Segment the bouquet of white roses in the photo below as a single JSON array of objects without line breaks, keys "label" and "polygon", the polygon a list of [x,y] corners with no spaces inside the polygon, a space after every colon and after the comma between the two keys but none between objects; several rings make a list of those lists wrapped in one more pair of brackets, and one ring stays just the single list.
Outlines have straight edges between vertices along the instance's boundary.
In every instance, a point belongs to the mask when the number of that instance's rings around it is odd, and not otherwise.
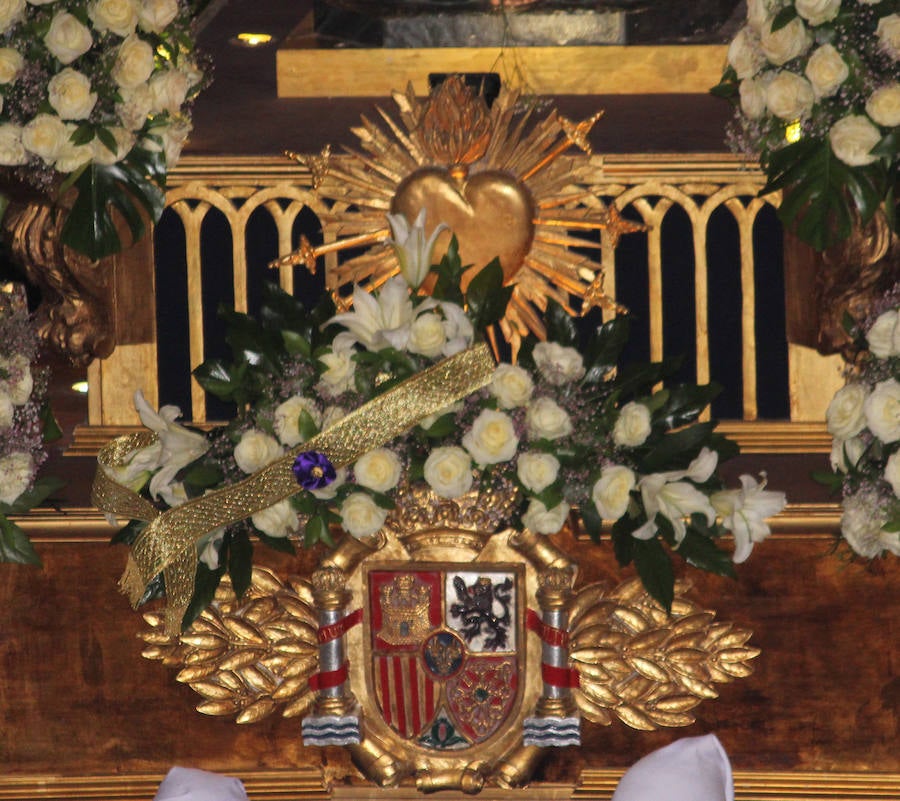
[{"label": "bouquet of white roses", "polygon": [[747,0],[747,20],[728,47],[728,67],[714,93],[731,98],[737,105],[736,119],[729,133],[735,150],[759,157],[769,180],[761,195],[779,189],[785,193],[779,214],[786,226],[795,225],[799,237],[819,250],[847,237],[858,220],[865,225],[881,206],[895,229],[900,113],[900,2],[896,0]]},{"label": "bouquet of white roses", "polygon": [[[238,407],[234,421],[208,433],[193,432],[175,422],[180,411],[170,405],[157,413],[137,396],[142,421],[159,435],[153,445],[134,449],[111,470],[110,477],[168,508],[245,479],[299,448],[292,469],[299,483],[296,494],[239,523],[215,530],[198,543],[195,594],[186,623],[209,603],[226,569],[239,593],[249,585],[253,537],[280,550],[292,551],[291,539],[330,544],[337,528],[360,539],[375,534],[389,519],[398,494],[411,485],[424,485],[443,503],[477,490],[511,488],[517,495],[509,524],[552,536],[570,522],[581,523],[594,540],[600,540],[603,521],[609,522],[616,555],[621,564],[633,563],[651,594],[668,607],[673,599],[672,553],[698,567],[727,576],[770,531],[765,520],[781,510],[786,498],[745,475],[740,489],[726,490],[717,474],[718,462],[735,454],[738,447],[715,432],[715,423],[696,421],[719,387],[680,384],[654,390],[676,370],[678,362],[618,365],[628,334],[628,317],[616,317],[582,336],[570,314],[551,303],[546,312],[547,341],[525,340],[515,363],[499,362],[487,387],[423,419],[400,436],[337,470],[322,453],[303,451],[302,445],[351,412],[442,360],[467,349],[476,337],[503,315],[511,294],[496,260],[480,270],[461,293],[462,268],[455,241],[430,276],[422,215],[413,226],[392,218],[403,275],[391,278],[374,294],[355,288],[351,310],[337,313],[329,296],[311,310],[276,288],[267,289],[258,318],[222,309],[234,360],[208,360],[194,372],[203,388]],[[132,520],[117,537],[131,543],[148,524]],[[733,556],[716,543],[730,531],[737,546]],[[147,597],[163,589],[158,581]]]},{"label": "bouquet of white roses", "polygon": [[847,382],[832,399],[826,414],[828,429],[833,437],[831,462],[834,474],[817,474],[818,479],[842,492],[841,534],[855,553],[870,559],[889,552],[900,556],[900,287],[896,287],[873,310],[867,319],[850,328],[861,352],[856,365],[850,370]]},{"label": "bouquet of white roses", "polygon": [[44,195],[64,195],[71,186],[77,193],[62,230],[62,242],[94,259],[116,253],[122,246],[112,212],[116,211],[137,241],[144,233],[143,211],[155,223],[163,211],[165,174],[176,162],[191,127],[189,105],[207,80],[195,54],[190,27],[194,4],[179,0],[0,0],[0,166],[4,167],[8,185],[14,183]]},{"label": "bouquet of white roses", "polygon": [[0,562],[41,563],[26,534],[10,517],[25,513],[41,503],[63,485],[54,477],[35,478],[47,456],[45,444],[60,435],[47,403],[48,374],[46,370],[33,367],[38,354],[39,340],[22,293],[10,292],[0,290]]}]

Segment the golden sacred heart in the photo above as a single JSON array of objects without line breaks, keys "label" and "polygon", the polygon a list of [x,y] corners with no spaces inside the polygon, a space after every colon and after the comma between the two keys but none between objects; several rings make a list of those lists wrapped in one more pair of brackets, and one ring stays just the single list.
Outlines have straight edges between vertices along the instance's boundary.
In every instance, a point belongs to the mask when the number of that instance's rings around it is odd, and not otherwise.
[{"label": "golden sacred heart", "polygon": [[[400,183],[391,204],[391,213],[402,213],[411,223],[423,207],[426,211],[426,237],[440,223],[445,223],[458,238],[461,263],[475,265],[472,274],[496,257],[500,260],[505,282],[509,282],[521,267],[531,247],[534,233],[534,207],[531,195],[527,188],[512,176],[497,170],[484,171],[457,182],[446,169],[426,166],[413,172]],[[435,254],[443,253],[449,243],[451,233],[443,232],[437,240]]]}]

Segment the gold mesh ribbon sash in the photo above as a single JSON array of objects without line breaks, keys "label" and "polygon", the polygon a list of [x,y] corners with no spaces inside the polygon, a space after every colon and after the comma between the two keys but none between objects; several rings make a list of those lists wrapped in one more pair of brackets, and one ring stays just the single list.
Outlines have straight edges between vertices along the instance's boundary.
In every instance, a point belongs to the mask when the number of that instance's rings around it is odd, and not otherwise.
[{"label": "gold mesh ribbon sash", "polygon": [[350,464],[369,451],[397,437],[429,415],[442,410],[488,384],[495,366],[488,345],[480,345],[445,359],[357,409],[283,457],[240,482],[192,500],[160,514],[152,504],[111,478],[109,468],[119,465],[130,451],[152,443],[154,435],[139,435],[141,444],[135,445],[134,435],[117,439],[105,447],[97,457],[100,464],[91,497],[99,510],[150,522],[134,542],[120,586],[135,606],[140,600],[148,583],[162,571],[167,595],[166,630],[176,634],[193,593],[197,558],[195,542],[217,528],[238,522],[300,491],[291,467],[297,455],[308,450],[323,453],[336,468]]}]

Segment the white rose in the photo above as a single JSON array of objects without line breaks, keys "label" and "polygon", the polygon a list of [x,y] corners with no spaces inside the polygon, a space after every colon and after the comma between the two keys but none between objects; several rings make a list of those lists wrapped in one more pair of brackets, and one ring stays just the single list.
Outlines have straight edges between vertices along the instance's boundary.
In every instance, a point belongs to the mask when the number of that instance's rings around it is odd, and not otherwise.
[{"label": "white rose", "polygon": [[183,147],[192,129],[192,124],[185,120],[180,120],[165,127],[162,133],[164,150],[167,169],[171,169],[175,167],[180,158]]},{"label": "white rose", "polygon": [[142,30],[153,33],[160,33],[175,19],[178,13],[178,5],[177,0],[142,0],[139,12],[139,25]]},{"label": "white rose", "polygon": [[446,339],[443,319],[437,313],[430,312],[419,315],[410,326],[409,337],[407,347],[410,352],[420,354],[429,358],[433,358],[441,355]]},{"label": "white rose", "polygon": [[238,467],[246,474],[251,474],[274,461],[282,455],[282,449],[275,438],[259,430],[251,429],[242,434],[241,438],[234,450],[234,457]]},{"label": "white rose", "polygon": [[54,16],[49,29],[44,38],[45,44],[50,52],[63,64],[68,64],[91,49],[93,43],[91,31],[75,17],[67,12],[61,11]]},{"label": "white rose", "polygon": [[900,452],[894,452],[888,459],[885,466],[884,474],[884,478],[890,485],[895,496],[900,498]]},{"label": "white rose", "polygon": [[651,432],[651,416],[649,410],[644,404],[632,401],[623,406],[614,425],[612,434],[615,444],[621,447],[635,447],[644,443]]},{"label": "white rose", "polygon": [[0,33],[4,33],[16,23],[23,18],[26,6],[25,0],[0,0]]},{"label": "white rose", "polygon": [[458,498],[470,490],[473,482],[473,477],[471,459],[468,453],[460,447],[453,446],[435,448],[427,457],[424,467],[424,478],[433,491],[439,496],[445,498]]},{"label": "white rose", "polygon": [[91,91],[91,83],[89,78],[82,73],[67,66],[51,78],[48,84],[48,99],[50,104],[62,120],[82,120],[89,116],[97,101],[97,93]]},{"label": "white rose", "polygon": [[91,145],[94,161],[99,164],[110,165],[120,162],[125,158],[134,146],[136,139],[132,131],[119,126],[115,126],[107,129],[114,139],[116,144],[116,151],[111,151],[97,136],[92,140]]},{"label": "white rose", "polygon": [[96,29],[101,32],[110,31],[122,37],[126,37],[135,31],[138,21],[138,9],[135,0],[96,0],[88,8],[88,13]]},{"label": "white rose", "polygon": [[766,23],[773,18],[775,14],[784,4],[784,0],[747,0],[747,21],[751,28],[759,32]]},{"label": "white rose", "polygon": [[355,464],[353,469],[356,483],[378,492],[383,493],[397,486],[402,472],[402,464],[397,454],[386,448],[377,448],[363,455]]},{"label": "white rose", "polygon": [[9,395],[11,402],[16,406],[21,406],[27,403],[33,390],[33,378],[28,359],[21,355],[16,355],[9,359],[0,356],[0,370],[8,376],[2,380],[2,386]]},{"label": "white rose", "polygon": [[555,482],[558,476],[560,465],[559,460],[553,454],[538,452],[529,452],[519,455],[517,462],[517,475],[519,480],[526,489],[536,494],[541,492]]},{"label": "white rose", "polygon": [[136,34],[131,34],[120,45],[112,71],[112,77],[121,88],[132,89],[147,82],[154,68],[154,53],[151,45]]},{"label": "white rose", "polygon": [[878,505],[878,499],[862,493],[844,499],[841,521],[841,531],[851,548],[862,557],[871,559],[877,557],[886,549],[900,556],[900,532],[883,532],[882,527],[887,521],[886,512]]},{"label": "white rose", "polygon": [[882,17],[879,21],[876,31],[881,49],[885,51],[896,60],[900,57],[900,14],[895,13]]},{"label": "white rose", "polygon": [[317,429],[321,429],[322,419],[321,413],[313,401],[300,396],[293,396],[276,407],[274,414],[273,426],[279,441],[284,445],[290,447],[296,446],[305,441],[300,432],[299,424],[301,412],[305,412],[311,418]]},{"label": "white rose", "polygon": [[527,529],[533,532],[548,535],[554,534],[561,530],[567,519],[571,507],[565,501],[548,510],[544,504],[538,500],[532,499],[529,503],[527,510],[521,520]]},{"label": "white rose", "polygon": [[757,78],[746,78],[739,84],[739,93],[741,112],[750,119],[758,119],[765,115],[767,108],[766,102],[768,81]]},{"label": "white rose", "polygon": [[858,437],[852,437],[846,440],[836,438],[833,440],[830,456],[830,463],[833,471],[847,472],[852,467],[856,466],[866,449],[865,443]]},{"label": "white rose", "polygon": [[298,530],[299,523],[297,514],[288,500],[283,500],[251,516],[252,524],[264,534],[276,538],[283,538]]},{"label": "white rose", "polygon": [[771,28],[772,24],[771,20],[765,23],[761,31],[760,46],[768,60],[775,65],[780,66],[802,55],[809,49],[813,40],[811,35],[801,19],[797,16],[785,26],[773,32]]},{"label": "white rose", "polygon": [[531,398],[533,390],[533,382],[529,373],[520,367],[506,363],[500,363],[494,371],[489,389],[491,394],[497,399],[500,407],[504,409],[510,409],[525,406]]},{"label": "white rose", "polygon": [[56,115],[39,114],[22,128],[22,142],[27,150],[43,159],[47,163],[52,165],[60,154],[70,135],[64,123]]},{"label": "white rose", "polygon": [[5,431],[10,428],[13,422],[14,412],[14,406],[10,397],[6,392],[0,390],[0,431]]},{"label": "white rose", "polygon": [[123,126],[133,131],[141,129],[152,112],[152,98],[149,87],[145,84],[130,90],[121,89],[120,94],[123,100],[116,105],[116,113]]},{"label": "white rose", "polygon": [[833,95],[846,80],[849,75],[849,68],[837,49],[830,43],[817,48],[811,55],[804,71],[812,86],[816,99]]},{"label": "white rose", "polygon": [[541,397],[531,403],[528,407],[526,413],[526,427],[531,440],[541,439],[555,440],[568,435],[574,430],[569,414],[550,398]]},{"label": "white rose", "polygon": [[864,166],[877,161],[877,157],[869,153],[881,139],[881,134],[877,127],[864,115],[848,115],[832,125],[829,134],[829,139],[834,155],[849,166]]},{"label": "white rose", "polygon": [[812,86],[806,79],[789,71],[779,71],[769,84],[766,90],[766,103],[770,112],[781,119],[791,121],[808,116],[814,103],[815,98]]},{"label": "white rose", "polygon": [[77,145],[70,140],[72,135],[77,129],[77,125],[69,122],[66,126],[68,137],[61,147],[53,166],[58,172],[65,173],[73,172],[91,161],[94,155],[93,143]]},{"label": "white rose", "polygon": [[348,496],[340,507],[343,528],[354,537],[361,538],[372,535],[382,528],[386,519],[388,511],[378,506],[367,493],[358,492]]},{"label": "white rose", "polygon": [[0,124],[0,165],[7,166],[24,165],[28,159],[28,155],[22,141],[22,129],[17,125],[10,123]]},{"label": "white rose", "polygon": [[798,14],[809,22],[810,25],[817,26],[832,20],[837,16],[841,6],[841,0],[795,0],[795,7]]},{"label": "white rose", "polygon": [[601,517],[606,520],[617,520],[625,514],[630,500],[630,493],[636,485],[636,477],[632,470],[624,466],[618,465],[613,465],[602,469],[600,477],[595,483],[592,490],[592,499]]},{"label": "white rose", "polygon": [[760,47],[758,35],[748,27],[744,27],[736,35],[730,44],[727,53],[728,64],[733,67],[739,79],[745,79],[753,76],[766,64],[766,58]]},{"label": "white rose", "polygon": [[321,500],[330,500],[336,497],[338,489],[345,484],[347,475],[347,467],[341,467],[336,470],[336,475],[335,480],[321,489],[310,491],[312,495]]},{"label": "white rose", "polygon": [[169,69],[151,78],[149,85],[153,102],[153,110],[158,113],[165,111],[173,116],[179,113],[184,102],[189,88],[187,74],[176,69]]},{"label": "white rose", "polygon": [[346,416],[347,412],[343,407],[334,405],[326,407],[322,415],[321,431],[325,431],[339,420]]},{"label": "white rose", "polygon": [[880,315],[867,333],[866,337],[869,349],[873,355],[880,359],[887,359],[893,356],[900,355],[900,314],[897,309],[891,309]]},{"label": "white rose", "polygon": [[534,346],[533,355],[536,367],[548,382],[554,385],[559,386],[579,380],[585,375],[585,369],[583,359],[580,353],[572,347],[566,347],[554,342],[540,342]]},{"label": "white rose", "polygon": [[895,127],[900,125],[900,83],[895,82],[884,86],[874,91],[867,101],[865,108],[868,115],[876,124],[886,127]]},{"label": "white rose", "polygon": [[864,406],[866,424],[872,433],[883,442],[889,444],[900,439],[900,383],[893,379],[889,379],[878,383],[865,401]]},{"label": "white rose", "polygon": [[851,383],[838,390],[826,410],[827,429],[835,438],[848,439],[859,433],[865,425],[865,416],[864,405],[867,394],[866,388],[862,384],[856,383]]},{"label": "white rose", "polygon": [[24,65],[24,59],[18,51],[12,48],[6,47],[0,49],[0,84],[8,84],[14,81]]},{"label": "white rose", "polygon": [[32,456],[26,452],[13,452],[0,461],[0,502],[11,505],[21,494],[27,490],[32,480],[35,468]]},{"label": "white rose", "polygon": [[503,412],[485,408],[474,421],[471,428],[462,438],[462,444],[478,464],[485,465],[509,461],[515,456],[519,441],[510,417]]}]

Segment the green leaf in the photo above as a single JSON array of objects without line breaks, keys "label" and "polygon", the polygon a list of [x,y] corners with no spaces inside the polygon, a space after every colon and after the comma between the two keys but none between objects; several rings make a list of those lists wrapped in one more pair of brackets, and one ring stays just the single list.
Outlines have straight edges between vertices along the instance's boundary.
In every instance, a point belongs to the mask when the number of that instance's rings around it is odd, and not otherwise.
[{"label": "green leaf", "polygon": [[604,377],[615,367],[622,352],[628,341],[630,333],[630,318],[625,315],[620,315],[601,325],[590,339],[584,352],[584,357],[586,372],[584,383],[597,384],[603,381]]},{"label": "green leaf", "polygon": [[585,529],[588,534],[594,542],[600,542],[602,531],[602,519],[595,507],[589,500],[584,503],[580,510],[581,519]]},{"label": "green leaf", "polygon": [[193,373],[200,386],[221,400],[238,402],[239,398],[247,391],[247,373],[249,365],[245,363],[234,366],[229,366],[219,359],[209,359],[197,367]]},{"label": "green leaf", "polygon": [[9,514],[23,514],[40,505],[65,485],[65,481],[58,477],[48,476],[42,476],[36,480],[31,488],[22,494],[11,504],[6,507]]},{"label": "green leaf", "polygon": [[549,299],[544,317],[547,330],[547,340],[565,346],[578,348],[578,333],[574,319],[559,303]]},{"label": "green leaf", "polygon": [[843,482],[843,476],[830,471],[816,470],[811,473],[812,479],[818,483],[828,488],[831,493],[840,490]]},{"label": "green leaf", "polygon": [[319,542],[332,543],[326,522],[321,515],[315,515],[307,521],[304,534],[304,547],[309,548]]},{"label": "green leaf", "polygon": [[187,630],[193,622],[212,602],[224,571],[221,567],[211,571],[203,562],[198,561],[195,577],[194,593],[182,620],[182,631]]},{"label": "green leaf", "polygon": [[311,343],[301,334],[295,331],[287,330],[282,330],[281,335],[287,353],[291,355],[298,355],[307,358],[311,356],[312,350]]},{"label": "green leaf", "polygon": [[660,541],[655,537],[649,540],[633,539],[633,556],[636,569],[647,592],[662,605],[667,612],[671,611],[672,603],[674,599],[674,574],[670,557]]},{"label": "green leaf", "polygon": [[232,581],[234,591],[238,598],[241,598],[250,586],[252,578],[253,545],[246,528],[242,527],[234,530],[229,547],[228,571]]},{"label": "green leaf", "polygon": [[705,408],[721,393],[722,387],[718,384],[714,382],[707,385],[701,386],[684,384],[675,386],[669,390],[668,400],[657,417],[667,428],[676,428],[694,422]]},{"label": "green leaf", "polygon": [[462,276],[464,269],[459,256],[458,240],[454,234],[451,239],[448,249],[435,269],[437,277],[431,296],[436,299],[455,303],[462,306],[465,302],[460,288]]},{"label": "green leaf", "polygon": [[291,555],[296,555],[296,549],[290,540],[286,537],[272,537],[264,533],[257,529],[254,529],[254,533],[263,544],[275,551]]},{"label": "green leaf", "polygon": [[495,258],[481,269],[472,279],[468,286],[465,298],[470,319],[476,331],[484,331],[503,317],[512,294],[513,287],[503,287],[503,273],[499,260]]},{"label": "green leaf", "polygon": [[130,545],[135,541],[137,537],[148,525],[147,521],[136,520],[132,520],[123,526],[115,533],[111,539],[111,543],[116,544],[123,544]]},{"label": "green leaf", "polygon": [[19,526],[4,515],[0,515],[0,562],[7,562],[40,566],[42,563],[27,535]]},{"label": "green leaf", "polygon": [[794,19],[799,15],[795,7],[792,3],[782,9],[775,15],[770,29],[772,33],[785,27]]},{"label": "green leaf", "polygon": [[620,518],[612,525],[611,534],[615,555],[618,562],[623,567],[629,565],[633,559],[635,538],[631,535],[640,525],[639,521],[626,515]]},{"label": "green leaf", "polygon": [[223,474],[222,470],[218,465],[207,463],[195,463],[184,472],[182,479],[184,483],[199,490],[203,490],[217,485],[221,483],[223,479]]},{"label": "green leaf", "polygon": [[307,410],[301,409],[298,416],[298,431],[303,443],[313,438],[318,432],[318,426]]},{"label": "green leaf", "polygon": [[44,443],[51,443],[57,441],[62,437],[63,433],[53,413],[49,402],[45,402],[40,409],[39,416],[42,425],[43,439]]},{"label": "green leaf", "polygon": [[704,422],[673,432],[666,433],[643,458],[639,466],[642,473],[647,474],[667,470],[682,469],[697,456],[703,446],[708,444],[715,427],[715,422]]},{"label": "green leaf", "polygon": [[703,534],[693,525],[688,525],[685,536],[675,552],[687,562],[697,568],[719,575],[735,578],[734,566],[731,555],[720,549],[710,537]]}]

